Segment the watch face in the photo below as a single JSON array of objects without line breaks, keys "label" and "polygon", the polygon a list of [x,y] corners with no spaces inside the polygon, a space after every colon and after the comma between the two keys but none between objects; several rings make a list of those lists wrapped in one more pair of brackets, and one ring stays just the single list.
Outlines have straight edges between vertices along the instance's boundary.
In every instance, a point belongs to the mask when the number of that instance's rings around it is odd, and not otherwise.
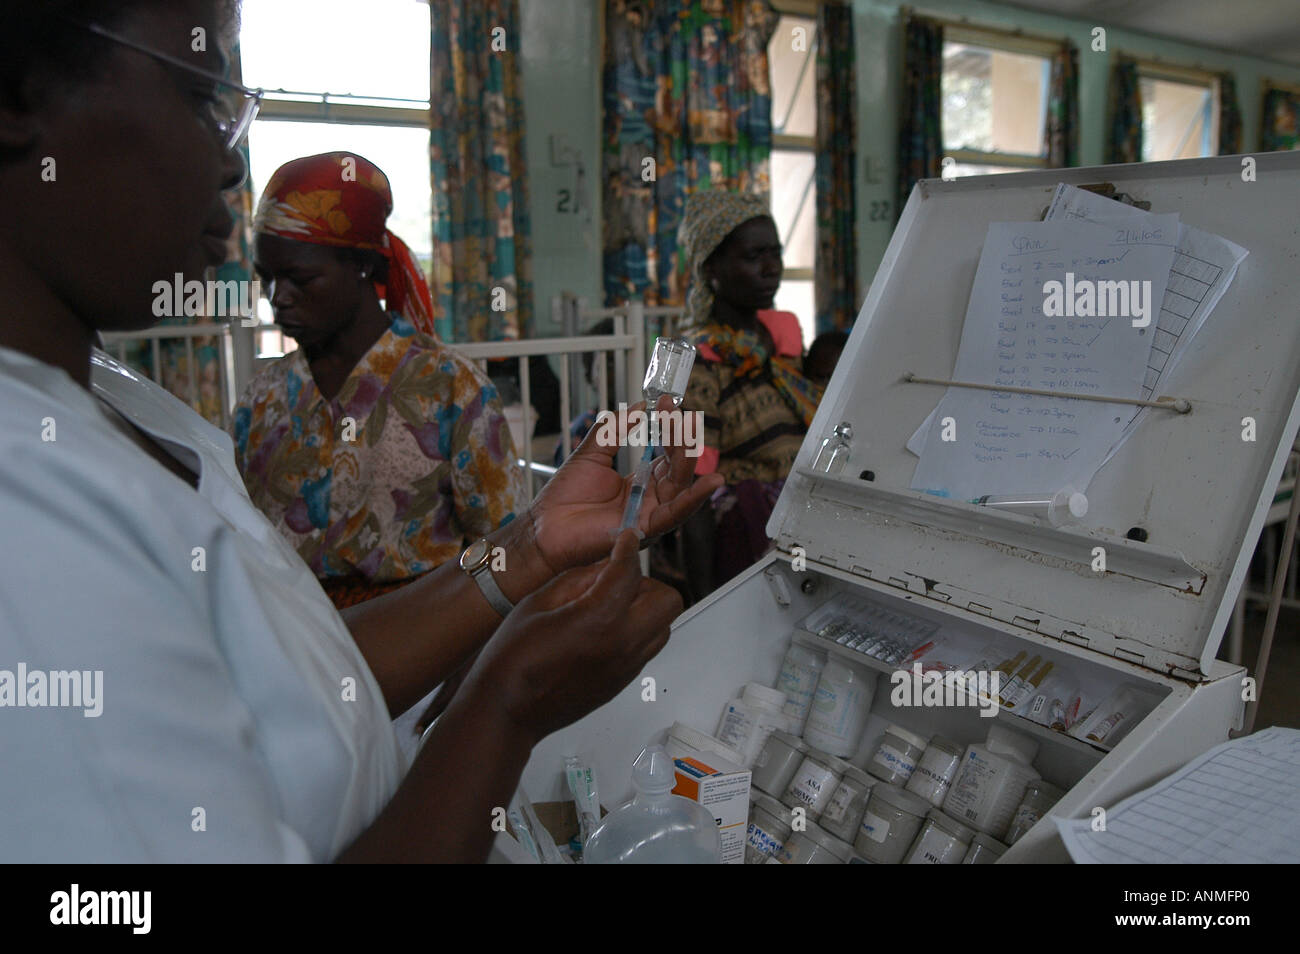
[{"label": "watch face", "polygon": [[469,546],[461,556],[460,563],[461,568],[466,571],[472,571],[488,557],[489,548],[486,539],[479,539]]}]

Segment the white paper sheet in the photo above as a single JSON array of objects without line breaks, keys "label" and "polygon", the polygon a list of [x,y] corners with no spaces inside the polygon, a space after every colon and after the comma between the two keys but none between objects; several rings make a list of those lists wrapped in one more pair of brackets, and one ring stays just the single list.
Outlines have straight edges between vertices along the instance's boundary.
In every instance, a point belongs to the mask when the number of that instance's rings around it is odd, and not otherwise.
[{"label": "white paper sheet", "polygon": [[[1157,307],[1163,299],[1178,230],[1177,215],[1154,216],[1139,225],[1102,225],[1076,220],[1034,223],[995,223],[990,226],[969,301],[957,361],[952,374],[954,380],[1123,397],[1139,397],[1151,348]],[[926,436],[911,487],[965,499],[988,493],[1049,493],[1068,485],[1085,487],[1132,416],[1131,408],[1121,405],[951,387],[936,409],[936,423],[951,416],[957,424],[956,440],[943,441],[944,427],[932,426]],[[1069,301],[1076,301],[1069,289],[1087,281],[1147,282],[1151,327],[1135,329],[1129,316],[1044,316],[1044,282],[1061,281]]]},{"label": "white paper sheet", "polygon": [[[1230,285],[1247,250],[1229,240],[1183,223],[1180,228],[1176,252],[1157,324],[1157,329],[1143,386],[1144,400],[1163,395],[1162,388],[1187,350],[1190,343]],[[1152,214],[1061,182],[1046,215],[1046,220],[1080,220],[1103,224],[1142,221]],[[1122,435],[1106,456],[1107,462],[1133,432],[1149,409],[1137,408]]]},{"label": "white paper sheet", "polygon": [[[1141,395],[1145,399],[1163,395],[1161,388],[1181,359],[1196,332],[1200,329],[1229,286],[1248,251],[1227,239],[1182,223],[1166,292],[1162,303]],[[1046,215],[1046,220],[1081,220],[1102,224],[1146,220],[1152,214],[1061,182]],[[907,449],[919,456],[936,413],[932,412],[907,442]],[[1108,461],[1139,424],[1147,409],[1135,409],[1132,419],[1103,462]]]},{"label": "white paper sheet", "polygon": [[1093,819],[1054,819],[1072,859],[1078,863],[1300,863],[1300,730],[1274,727],[1218,745],[1156,785],[1126,799],[1105,812],[1105,831],[1093,831]]}]

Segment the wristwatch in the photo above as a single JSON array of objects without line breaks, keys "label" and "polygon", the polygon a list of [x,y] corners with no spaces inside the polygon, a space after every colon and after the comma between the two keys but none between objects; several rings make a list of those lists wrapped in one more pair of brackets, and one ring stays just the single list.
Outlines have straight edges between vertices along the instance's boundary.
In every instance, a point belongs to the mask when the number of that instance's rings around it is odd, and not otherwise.
[{"label": "wristwatch", "polygon": [[461,555],[459,561],[460,568],[474,579],[487,601],[497,613],[504,617],[513,609],[513,605],[500,589],[490,568],[492,548],[486,538],[480,538],[468,547]]}]

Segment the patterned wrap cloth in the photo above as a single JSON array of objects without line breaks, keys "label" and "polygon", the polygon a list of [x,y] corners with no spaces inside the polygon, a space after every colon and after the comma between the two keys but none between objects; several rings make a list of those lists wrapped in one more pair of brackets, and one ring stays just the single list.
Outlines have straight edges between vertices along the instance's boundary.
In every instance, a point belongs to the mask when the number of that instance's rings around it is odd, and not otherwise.
[{"label": "patterned wrap cloth", "polygon": [[752,379],[766,374],[782,399],[802,422],[805,429],[809,426],[823,390],[802,375],[798,362],[779,354],[769,354],[757,333],[738,330],[712,322],[714,294],[703,274],[703,265],[734,230],[752,219],[771,216],[766,202],[756,195],[721,191],[704,191],[692,194],[687,200],[678,237],[686,261],[690,284],[688,296],[689,337],[696,346],[707,345],[733,372],[737,379]]},{"label": "patterned wrap cloth", "polygon": [[384,225],[394,205],[387,175],[370,161],[348,152],[333,152],[293,160],[281,166],[270,178],[253,221],[253,232],[314,244],[378,251],[388,261],[389,288],[376,281],[377,296],[388,301],[388,310],[402,314],[417,331],[434,334],[432,297],[421,269],[408,246]]},{"label": "patterned wrap cloth", "polygon": [[257,232],[309,243],[379,251],[389,262],[388,287],[375,286],[386,301],[391,325],[351,371],[338,394],[328,400],[319,392],[302,348],[288,354],[256,373],[236,407],[233,423],[236,462],[252,500],[303,557],[339,608],[381,595],[456,557],[467,543],[509,521],[527,505],[527,495],[509,427],[496,390],[476,366],[432,335],[430,292],[408,247],[384,225],[393,203],[386,176],[370,162],[348,153],[332,153],[288,162],[270,179],[254,222]]},{"label": "patterned wrap cloth", "polygon": [[803,376],[799,325],[794,315],[781,312],[758,312],[756,318],[768,331],[775,349],[770,351],[757,331],[739,330],[713,321],[714,294],[704,276],[702,266],[735,229],[755,218],[771,216],[765,201],[752,194],[709,191],[695,193],[688,198],[678,235],[690,282],[687,337],[700,350],[683,406],[704,413],[704,453],[697,463],[697,474],[718,470],[728,482],[713,495],[712,504],[717,529],[712,560],[715,586],[753,564],[770,546],[764,527],[822,396],[822,388]]}]

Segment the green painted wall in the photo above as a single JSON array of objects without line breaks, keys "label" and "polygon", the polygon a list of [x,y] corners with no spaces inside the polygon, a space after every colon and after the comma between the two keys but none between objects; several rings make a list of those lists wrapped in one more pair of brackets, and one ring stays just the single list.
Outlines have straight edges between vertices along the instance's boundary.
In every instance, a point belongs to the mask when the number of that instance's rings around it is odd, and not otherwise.
[{"label": "green painted wall", "polygon": [[[551,320],[551,297],[565,290],[587,298],[593,307],[602,305],[601,278],[599,186],[599,145],[601,118],[601,61],[600,8],[603,0],[520,0],[522,27],[522,68],[533,241],[536,333],[543,336],[560,333]],[[580,158],[585,170],[584,183],[579,187],[576,165],[554,165],[552,155],[561,160]]]}]

